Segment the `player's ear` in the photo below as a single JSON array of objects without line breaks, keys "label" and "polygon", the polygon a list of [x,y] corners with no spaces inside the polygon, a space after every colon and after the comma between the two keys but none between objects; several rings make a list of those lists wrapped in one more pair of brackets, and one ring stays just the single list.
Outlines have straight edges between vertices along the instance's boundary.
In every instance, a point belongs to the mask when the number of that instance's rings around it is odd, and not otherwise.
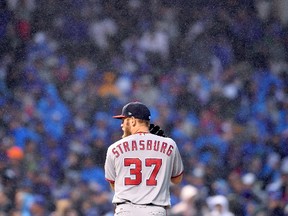
[{"label": "player's ear", "polygon": [[137,119],[136,118],[132,116],[131,119],[131,125],[135,127],[137,122]]}]

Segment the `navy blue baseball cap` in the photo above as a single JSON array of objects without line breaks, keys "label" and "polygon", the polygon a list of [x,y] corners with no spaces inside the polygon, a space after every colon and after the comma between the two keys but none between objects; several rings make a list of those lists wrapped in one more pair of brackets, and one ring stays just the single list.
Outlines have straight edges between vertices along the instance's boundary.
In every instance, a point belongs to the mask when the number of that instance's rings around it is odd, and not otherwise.
[{"label": "navy blue baseball cap", "polygon": [[151,117],[151,115],[150,111],[147,106],[140,102],[131,102],[127,104],[122,108],[122,114],[120,115],[113,116],[113,118],[120,119],[126,118],[129,117],[136,117],[134,118],[150,121]]}]

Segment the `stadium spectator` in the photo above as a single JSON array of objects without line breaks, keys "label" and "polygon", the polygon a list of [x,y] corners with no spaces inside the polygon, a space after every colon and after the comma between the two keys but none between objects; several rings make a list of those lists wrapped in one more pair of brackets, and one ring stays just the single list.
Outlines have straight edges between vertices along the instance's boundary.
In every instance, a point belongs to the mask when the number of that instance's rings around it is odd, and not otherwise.
[{"label": "stadium spectator", "polygon": [[[229,215],[287,214],[287,158],[288,154],[287,139],[288,122],[287,113],[288,68],[287,57],[288,45],[285,15],[277,12],[287,9],[280,1],[179,1],[175,4],[170,1],[86,1],[0,0],[0,198],[0,212],[9,215],[16,215],[49,214],[86,215],[112,215],[111,196],[103,176],[103,157],[107,147],[121,136],[121,131],[115,130],[120,125],[108,117],[128,101],[140,100],[149,105],[154,120],[164,129],[166,134],[176,139],[185,163],[185,174],[183,183],[172,191],[173,206],[181,203],[180,192],[187,184],[197,188],[197,210],[207,211],[207,202],[209,197],[221,195],[225,197],[225,206],[219,207],[215,212],[224,207]],[[262,11],[260,4],[268,10]]]}]

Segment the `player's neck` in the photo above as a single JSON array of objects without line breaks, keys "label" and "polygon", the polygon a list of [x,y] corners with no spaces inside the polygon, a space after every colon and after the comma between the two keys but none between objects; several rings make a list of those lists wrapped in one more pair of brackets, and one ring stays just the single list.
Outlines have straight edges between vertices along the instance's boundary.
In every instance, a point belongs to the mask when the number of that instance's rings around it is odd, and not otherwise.
[{"label": "player's neck", "polygon": [[135,129],[133,133],[133,134],[140,133],[149,133],[149,129],[145,126],[141,126],[136,128]]}]

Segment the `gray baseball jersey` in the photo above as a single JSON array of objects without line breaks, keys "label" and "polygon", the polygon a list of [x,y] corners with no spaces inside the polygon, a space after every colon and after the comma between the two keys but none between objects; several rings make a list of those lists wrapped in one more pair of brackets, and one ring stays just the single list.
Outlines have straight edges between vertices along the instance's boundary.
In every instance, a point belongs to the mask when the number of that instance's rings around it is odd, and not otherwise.
[{"label": "gray baseball jersey", "polygon": [[163,137],[148,133],[138,133],[124,138],[116,142],[109,147],[107,152],[105,166],[105,177],[107,181],[115,184],[115,193],[112,202],[115,203],[120,203],[128,200],[135,204],[153,204],[161,206],[170,206],[170,190],[169,190],[171,178],[179,176],[183,173],[183,163],[179,151],[175,142],[170,138]]}]

